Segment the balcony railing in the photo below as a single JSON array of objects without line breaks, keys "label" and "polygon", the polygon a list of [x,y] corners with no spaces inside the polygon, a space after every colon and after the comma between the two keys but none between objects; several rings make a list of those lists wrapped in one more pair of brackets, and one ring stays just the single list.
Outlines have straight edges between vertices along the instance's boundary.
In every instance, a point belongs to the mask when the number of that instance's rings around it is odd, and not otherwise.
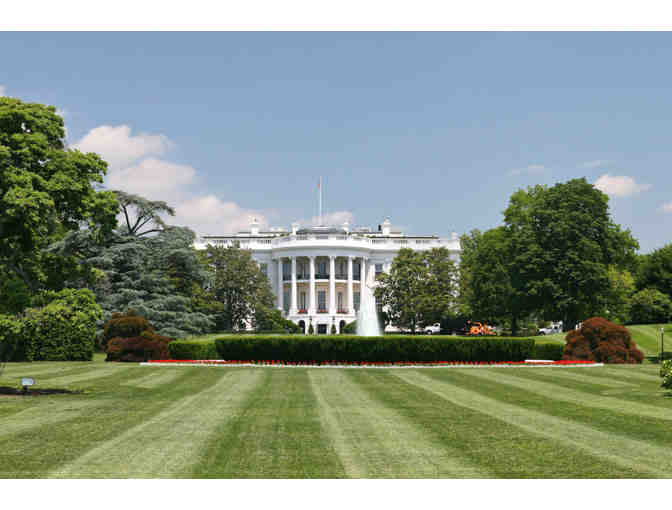
[{"label": "balcony railing", "polygon": [[347,280],[347,274],[345,273],[339,273],[337,272],[335,276],[336,279],[341,280]]},{"label": "balcony railing", "polygon": [[328,313],[328,310],[326,309],[318,309],[317,312],[319,314],[324,314]]},{"label": "balcony railing", "polygon": [[315,278],[318,279],[329,279],[329,274],[327,273],[316,273]]},{"label": "balcony railing", "polygon": [[283,281],[291,281],[291,274],[283,274]]}]

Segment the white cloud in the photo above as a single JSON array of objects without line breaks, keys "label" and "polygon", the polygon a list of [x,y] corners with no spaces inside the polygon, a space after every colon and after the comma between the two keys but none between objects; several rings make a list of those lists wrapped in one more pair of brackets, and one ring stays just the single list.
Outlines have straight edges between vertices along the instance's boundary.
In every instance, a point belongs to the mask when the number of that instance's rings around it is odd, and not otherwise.
[{"label": "white cloud", "polygon": [[0,85],[0,96],[4,96],[6,92],[6,86]]},{"label": "white cloud", "polygon": [[669,203],[663,204],[660,208],[660,210],[665,213],[672,213],[672,202],[667,202]]},{"label": "white cloud", "polygon": [[627,176],[612,176],[608,174],[604,174],[599,177],[595,183],[595,187],[607,194],[614,197],[627,197],[650,189],[651,185],[647,184],[638,184],[633,177]]},{"label": "white cloud", "polygon": [[[347,220],[350,224],[351,229],[354,222],[354,214],[349,211],[335,211],[335,212],[324,214],[322,216],[322,224],[332,226],[341,226]],[[315,225],[320,225],[320,220],[319,216],[315,216],[310,220],[310,224]],[[307,222],[301,221],[299,223],[305,223]]]},{"label": "white cloud", "polygon": [[163,200],[169,203],[179,200],[184,196],[185,188],[193,183],[196,173],[195,169],[191,166],[178,164],[154,158],[147,158],[133,166],[117,170],[113,169],[107,175],[106,184],[109,189],[118,189],[137,194],[153,200]]},{"label": "white cloud", "polygon": [[109,163],[109,169],[104,183],[108,189],[117,189],[137,194],[152,200],[163,200],[175,209],[177,215],[166,219],[169,224],[188,226],[198,234],[221,234],[232,233],[249,228],[250,217],[255,216],[263,229],[268,226],[268,220],[263,212],[244,208],[234,202],[222,200],[210,193],[198,190],[196,186],[198,179],[197,171],[191,166],[172,162],[155,156],[163,156],[173,147],[173,143],[165,135],[144,133],[133,135],[128,125],[112,126],[104,125],[94,128],[73,146],[84,152],[96,152]]},{"label": "white cloud", "polygon": [[98,154],[109,164],[111,169],[120,169],[132,164],[141,158],[148,156],[164,155],[172,146],[172,142],[164,135],[143,134],[131,135],[131,129],[128,125],[112,126],[105,125],[94,128],[72,147],[84,152],[94,152]]},{"label": "white cloud", "polygon": [[592,160],[594,161],[589,161],[581,163],[577,166],[580,168],[589,169],[593,169],[603,167],[609,164],[610,162],[606,160]]},{"label": "white cloud", "polygon": [[243,208],[234,202],[222,200],[213,195],[206,195],[191,198],[177,205],[175,218],[171,219],[173,223],[187,225],[201,235],[209,234],[216,235],[230,233],[235,233],[242,230],[249,230],[251,218],[256,218],[262,229],[268,228],[268,220],[263,212]]},{"label": "white cloud", "polygon": [[540,164],[534,164],[526,166],[528,167],[513,169],[508,172],[508,176],[527,175],[535,175],[544,173],[550,170],[550,169]]}]

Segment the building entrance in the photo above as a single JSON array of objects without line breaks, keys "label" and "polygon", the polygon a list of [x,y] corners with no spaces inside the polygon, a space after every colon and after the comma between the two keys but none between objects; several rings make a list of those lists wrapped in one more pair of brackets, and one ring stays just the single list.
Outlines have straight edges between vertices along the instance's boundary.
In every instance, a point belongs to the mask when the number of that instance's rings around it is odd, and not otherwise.
[{"label": "building entrance", "polygon": [[317,327],[317,334],[327,334],[327,325],[325,324],[318,324]]}]

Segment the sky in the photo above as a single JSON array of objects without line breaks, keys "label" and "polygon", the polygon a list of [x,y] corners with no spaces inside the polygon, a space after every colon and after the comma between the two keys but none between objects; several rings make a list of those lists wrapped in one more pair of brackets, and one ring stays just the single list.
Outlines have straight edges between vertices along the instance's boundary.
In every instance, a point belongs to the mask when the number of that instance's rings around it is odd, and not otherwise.
[{"label": "sky", "polygon": [[551,185],[582,176],[609,194],[613,220],[634,233],[644,254],[671,242],[672,232],[672,93],[672,34],[661,32],[186,32],[171,33],[0,32],[0,94],[56,106],[65,119],[69,147],[101,154],[109,164],[106,186],[166,201],[176,208],[175,224],[191,226],[198,234],[224,234],[248,228],[252,216],[264,226],[288,228],[293,221],[312,224],[318,213],[318,179],[322,175],[325,215],[329,223],[376,227],[387,217],[406,233],[447,235],[497,227],[513,191],[537,184]]}]

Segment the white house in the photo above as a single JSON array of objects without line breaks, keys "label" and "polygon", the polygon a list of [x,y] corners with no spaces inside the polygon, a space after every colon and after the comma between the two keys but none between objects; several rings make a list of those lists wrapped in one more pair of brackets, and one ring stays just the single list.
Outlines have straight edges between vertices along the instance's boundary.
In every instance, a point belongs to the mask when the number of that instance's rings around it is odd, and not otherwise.
[{"label": "white house", "polygon": [[203,248],[208,244],[223,246],[239,243],[241,248],[250,249],[253,256],[269,279],[277,300],[277,307],[284,312],[284,316],[302,327],[306,331],[312,322],[317,334],[327,334],[334,324],[339,332],[348,323],[354,321],[361,304],[368,299],[375,299],[371,290],[377,273],[390,270],[392,261],[400,248],[410,248],[416,250],[426,250],[437,247],[445,247],[449,249],[455,262],[459,262],[460,244],[456,232],[449,238],[440,238],[435,235],[410,236],[393,230],[388,218],[374,231],[368,228],[351,229],[347,222],[340,226],[316,226],[300,229],[298,223],[293,223],[291,231],[276,229],[260,231],[258,222],[253,218],[250,230],[228,235],[206,235],[198,237],[197,246]]}]

